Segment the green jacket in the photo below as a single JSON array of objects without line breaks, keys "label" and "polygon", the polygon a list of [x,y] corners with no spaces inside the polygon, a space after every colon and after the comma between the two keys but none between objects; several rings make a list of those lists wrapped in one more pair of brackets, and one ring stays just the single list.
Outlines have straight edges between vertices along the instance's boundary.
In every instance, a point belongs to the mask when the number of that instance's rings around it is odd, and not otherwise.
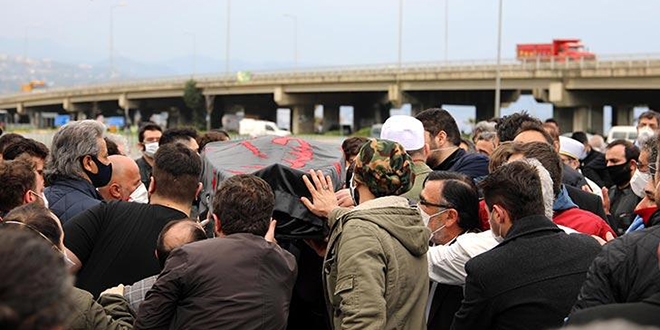
[{"label": "green jacket", "polygon": [[95,301],[90,293],[86,291],[75,288],[73,294],[75,307],[73,312],[69,317],[67,330],[73,330],[97,329],[128,330],[133,329],[133,324],[135,316],[130,311],[128,303],[123,297],[115,295],[104,295],[99,298],[99,302]]},{"label": "green jacket", "polygon": [[416,209],[409,207],[408,202],[405,198],[397,196],[388,196],[369,201],[361,204],[352,210],[340,208],[333,210],[329,216],[329,225],[332,229],[324,262],[324,278],[326,301],[334,329],[410,329],[421,330],[426,328],[424,313],[427,300],[429,281],[426,255],[430,232],[423,224],[420,215]]},{"label": "green jacket", "polygon": [[407,198],[415,203],[419,201],[419,196],[423,188],[424,181],[429,174],[433,170],[423,161],[413,161],[412,171],[415,176],[412,188],[407,192],[400,196]]}]

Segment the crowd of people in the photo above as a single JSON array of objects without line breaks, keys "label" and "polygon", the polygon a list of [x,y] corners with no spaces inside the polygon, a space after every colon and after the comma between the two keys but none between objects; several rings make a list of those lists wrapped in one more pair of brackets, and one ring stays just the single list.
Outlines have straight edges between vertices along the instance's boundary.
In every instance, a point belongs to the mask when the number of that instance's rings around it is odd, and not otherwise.
[{"label": "crowd of people", "polygon": [[206,144],[231,140],[227,131],[215,130],[201,134],[189,128],[164,129],[151,122],[141,124],[137,138],[142,157],[131,159],[126,139],[106,132],[103,124],[92,119],[68,123],[57,131],[50,146],[12,132],[0,136],[0,329],[523,329],[660,327],[660,181],[657,174],[660,114],[650,110],[639,115],[637,140],[604,141],[603,137],[582,132],[563,133],[554,119],[542,121],[523,112],[477,123],[471,137],[462,136],[455,119],[445,109],[431,108],[412,116],[392,116],[383,124],[380,138],[349,137],[342,144],[341,186],[327,172],[313,170],[289,180],[300,180],[307,189],[299,192],[297,206],[326,221],[325,237],[277,238],[277,218],[273,212],[280,199],[266,180],[252,174],[236,174],[217,184],[209,210],[199,209]]}]

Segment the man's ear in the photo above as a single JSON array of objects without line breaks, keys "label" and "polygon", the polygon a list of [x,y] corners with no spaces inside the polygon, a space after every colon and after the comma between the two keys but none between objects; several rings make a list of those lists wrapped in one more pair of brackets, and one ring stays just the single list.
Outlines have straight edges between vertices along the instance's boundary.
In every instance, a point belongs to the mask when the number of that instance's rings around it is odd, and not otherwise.
[{"label": "man's ear", "polygon": [[90,155],[84,155],[82,159],[82,164],[83,168],[92,173],[98,173],[98,169],[95,163]]},{"label": "man's ear", "polygon": [[116,183],[112,183],[108,188],[108,191],[111,196],[115,199],[120,200],[122,199],[120,186]]},{"label": "man's ear", "polygon": [[458,211],[454,209],[451,209],[447,210],[447,216],[445,224],[447,227],[451,227],[455,225],[458,225]]},{"label": "man's ear", "polygon": [[149,196],[150,196],[155,193],[156,189],[156,183],[153,177],[154,176],[151,176],[148,188],[148,192]]},{"label": "man's ear", "polygon": [[222,226],[220,221],[216,214],[213,214],[214,224],[214,230],[217,238],[218,237],[223,237],[225,236],[222,230]]},{"label": "man's ear", "polygon": [[26,204],[31,203],[35,201],[37,197],[36,197],[32,194],[30,190],[29,190],[25,192],[23,196],[23,204]]},{"label": "man's ear", "polygon": [[501,206],[497,204],[496,203],[493,207],[493,208],[497,216],[498,217],[494,220],[501,225],[507,222],[510,222],[510,216],[507,210],[505,209]]},{"label": "man's ear", "polygon": [[631,159],[630,162],[630,168],[631,172],[633,172],[637,169],[638,165],[637,161],[633,159]]},{"label": "man's ear", "polygon": [[431,149],[429,144],[427,143],[425,143],[423,149],[423,153],[425,160],[429,156],[431,152],[430,151]]},{"label": "man's ear", "polygon": [[445,131],[441,130],[434,138],[436,139],[438,147],[443,147],[447,140],[447,134]]},{"label": "man's ear", "polygon": [[199,196],[199,195],[203,189],[203,183],[199,182],[198,185],[198,187],[195,194],[195,195],[196,200]]}]

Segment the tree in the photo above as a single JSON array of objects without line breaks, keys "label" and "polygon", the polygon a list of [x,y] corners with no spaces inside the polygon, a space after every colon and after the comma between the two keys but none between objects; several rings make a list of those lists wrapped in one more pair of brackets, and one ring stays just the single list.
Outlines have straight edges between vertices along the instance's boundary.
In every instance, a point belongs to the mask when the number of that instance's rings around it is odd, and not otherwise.
[{"label": "tree", "polygon": [[187,118],[188,121],[192,123],[199,128],[203,128],[205,125],[205,117],[206,113],[204,105],[204,97],[201,89],[196,86],[196,81],[192,79],[185,82],[183,99],[185,104],[188,109],[184,114]]}]

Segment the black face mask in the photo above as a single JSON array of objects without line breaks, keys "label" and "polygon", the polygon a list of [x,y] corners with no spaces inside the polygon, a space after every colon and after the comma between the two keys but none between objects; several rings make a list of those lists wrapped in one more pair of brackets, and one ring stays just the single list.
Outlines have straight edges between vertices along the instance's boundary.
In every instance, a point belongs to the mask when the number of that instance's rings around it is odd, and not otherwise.
[{"label": "black face mask", "polygon": [[110,182],[112,175],[112,164],[106,165],[99,161],[97,157],[90,155],[96,166],[98,170],[96,174],[89,171],[83,167],[84,171],[91,181],[94,187],[101,187],[105,186]]},{"label": "black face mask", "polygon": [[618,165],[610,166],[606,167],[607,170],[614,184],[618,186],[622,186],[630,182],[631,176],[630,165],[628,161],[626,163]]}]

